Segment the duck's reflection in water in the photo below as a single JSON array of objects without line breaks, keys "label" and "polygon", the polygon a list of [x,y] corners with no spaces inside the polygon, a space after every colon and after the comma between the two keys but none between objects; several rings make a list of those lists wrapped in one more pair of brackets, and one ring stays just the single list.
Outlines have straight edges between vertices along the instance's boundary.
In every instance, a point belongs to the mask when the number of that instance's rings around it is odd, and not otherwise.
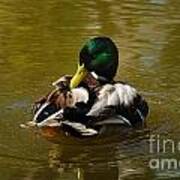
[{"label": "duck's reflection in water", "polygon": [[[125,141],[120,143],[116,141],[115,143],[105,142],[101,143],[100,141],[90,145],[86,145],[82,143],[72,145],[53,145],[49,153],[49,168],[59,174],[57,175],[62,178],[59,179],[66,179],[89,180],[110,180],[133,179],[137,179],[146,177],[148,180],[147,176],[149,172],[147,161],[148,145],[146,140],[144,139],[139,140],[138,138],[129,141]],[[153,179],[150,176],[149,179]]]}]

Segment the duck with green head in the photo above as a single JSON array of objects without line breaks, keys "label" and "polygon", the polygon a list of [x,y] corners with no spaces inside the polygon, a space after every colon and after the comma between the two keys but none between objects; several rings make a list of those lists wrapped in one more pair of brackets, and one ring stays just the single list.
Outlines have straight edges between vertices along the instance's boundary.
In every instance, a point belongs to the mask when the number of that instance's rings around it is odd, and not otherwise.
[{"label": "duck with green head", "polygon": [[113,79],[116,73],[118,65],[118,52],[117,48],[110,38],[104,37],[99,37],[91,39],[84,45],[84,46],[80,52],[80,54],[77,72],[76,73],[73,77],[70,84],[70,88],[74,88],[78,86],[82,80],[86,77],[87,73],[91,73],[92,76],[97,80],[102,83],[107,83],[113,81]]},{"label": "duck with green head", "polygon": [[[60,109],[51,102],[45,103],[51,105],[56,110],[46,118],[38,122],[39,126],[40,127],[49,125],[55,119],[59,124],[59,126],[63,127],[66,132],[80,136],[93,136],[101,133],[104,126],[108,127],[113,126],[120,127],[124,126],[133,127],[143,127],[145,124],[145,119],[148,113],[148,107],[146,102],[134,87],[122,82],[115,82],[113,78],[116,74],[119,62],[118,50],[114,42],[109,37],[96,37],[89,40],[83,47],[80,52],[78,67],[74,76],[70,79],[68,79],[65,96],[67,98],[67,93],[70,93],[74,102],[72,106],[61,108]],[[62,91],[62,79],[53,84]],[[43,110],[40,109],[38,116],[36,113],[35,118],[42,114]],[[95,82],[92,89],[91,86],[91,82]],[[37,117],[34,121],[37,121]],[[49,107],[49,105],[44,107]]]}]

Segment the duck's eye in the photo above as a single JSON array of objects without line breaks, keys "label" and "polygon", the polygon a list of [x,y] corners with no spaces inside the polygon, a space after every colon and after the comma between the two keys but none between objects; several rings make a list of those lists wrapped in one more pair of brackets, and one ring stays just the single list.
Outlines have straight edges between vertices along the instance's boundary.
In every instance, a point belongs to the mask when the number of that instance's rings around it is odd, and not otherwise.
[{"label": "duck's eye", "polygon": [[48,116],[49,114],[49,112],[45,111],[47,112],[43,112],[45,113],[43,114]]},{"label": "duck's eye", "polygon": [[42,106],[41,110],[40,108],[39,110],[35,115],[35,120],[36,122],[40,122],[44,120],[49,116],[56,112],[58,109],[58,107],[54,104],[47,104],[46,106]]}]

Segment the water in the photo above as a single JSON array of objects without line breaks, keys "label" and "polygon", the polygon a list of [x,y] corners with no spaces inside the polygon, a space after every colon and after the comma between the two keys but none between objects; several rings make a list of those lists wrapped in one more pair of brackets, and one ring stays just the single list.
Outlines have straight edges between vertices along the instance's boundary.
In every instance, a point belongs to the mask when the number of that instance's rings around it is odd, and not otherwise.
[{"label": "water", "polygon": [[180,125],[179,121],[180,107],[180,64],[179,60],[180,54],[179,48],[180,44],[180,2],[176,0],[124,0],[120,1],[112,0],[82,1],[58,0],[31,1],[25,0],[0,0],[0,163],[0,179],[8,180],[15,179],[47,179],[78,180],[101,179],[105,180],[156,179],[180,179],[179,168],[172,171],[151,170],[148,165],[150,159],[160,157],[172,157],[178,160],[180,152],[173,153],[170,145],[167,153],[149,153],[149,144],[145,137],[135,137],[119,142],[118,137],[109,137],[106,141],[90,142],[79,142],[75,141],[57,144],[48,141],[37,134],[20,128],[18,125],[32,119],[31,105],[38,97],[48,92],[51,88],[51,82],[64,74],[71,74],[75,71],[78,58],[78,53],[84,42],[92,36],[106,35],[114,39],[120,50],[120,67],[116,79],[126,81],[135,86],[145,97],[149,103],[151,112],[148,118],[148,126],[152,134],[159,134],[161,139],[173,139],[175,143],[179,141]]}]

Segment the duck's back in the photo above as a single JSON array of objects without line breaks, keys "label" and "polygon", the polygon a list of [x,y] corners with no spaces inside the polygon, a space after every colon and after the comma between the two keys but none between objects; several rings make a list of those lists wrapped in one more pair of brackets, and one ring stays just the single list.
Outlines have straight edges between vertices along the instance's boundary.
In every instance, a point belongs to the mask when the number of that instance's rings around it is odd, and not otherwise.
[{"label": "duck's back", "polygon": [[89,116],[93,116],[98,117],[96,118],[101,117],[100,119],[107,118],[111,117],[113,119],[111,116],[120,116],[120,117],[125,119],[133,126],[135,126],[144,125],[145,119],[148,113],[148,106],[146,102],[142,96],[138,94],[137,90],[133,87],[127,84],[120,82],[115,82],[117,83],[110,84],[106,84],[101,87],[98,93],[97,99],[96,101],[90,110],[87,115]]}]

